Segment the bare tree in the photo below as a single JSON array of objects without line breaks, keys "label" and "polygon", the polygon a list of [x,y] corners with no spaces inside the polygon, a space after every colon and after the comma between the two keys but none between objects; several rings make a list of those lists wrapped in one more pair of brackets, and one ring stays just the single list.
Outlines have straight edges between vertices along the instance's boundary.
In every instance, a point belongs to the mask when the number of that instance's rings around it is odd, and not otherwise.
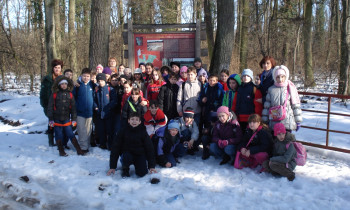
[{"label": "bare tree", "polygon": [[250,14],[249,7],[249,1],[243,1],[242,3],[243,11],[243,15],[241,25],[242,25],[241,30],[240,39],[240,72],[244,71],[242,70],[246,68],[247,68],[247,64],[248,46],[248,36],[249,18]]},{"label": "bare tree", "polygon": [[70,43],[69,47],[70,51],[70,58],[69,60],[71,69],[75,72],[78,73],[77,64],[76,39],[75,19],[75,17],[76,11],[75,13],[76,1],[74,0],[69,0],[69,5],[68,24],[69,42]]},{"label": "bare tree", "polygon": [[208,47],[209,59],[211,60],[213,52],[214,44],[214,33],[212,16],[211,1],[207,0],[204,0],[204,18],[206,26],[207,43]]},{"label": "bare tree", "polygon": [[312,56],[312,23],[311,25],[312,19],[312,8],[313,4],[312,0],[305,0],[305,4],[304,19],[303,31],[304,45],[304,61],[305,79],[304,83],[305,87],[312,87],[316,85],[314,79],[313,71]]},{"label": "bare tree", "polygon": [[55,58],[57,58],[57,51],[55,41],[55,31],[54,12],[54,0],[45,0],[45,37],[46,43],[47,63],[47,73],[50,74],[51,72],[51,61]]}]

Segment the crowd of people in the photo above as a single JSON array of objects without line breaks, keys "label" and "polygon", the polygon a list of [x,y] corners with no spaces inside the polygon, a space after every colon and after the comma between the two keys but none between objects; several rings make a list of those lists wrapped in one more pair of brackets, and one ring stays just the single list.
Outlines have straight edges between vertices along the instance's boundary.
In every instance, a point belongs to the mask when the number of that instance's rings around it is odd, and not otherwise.
[{"label": "crowd of people", "polygon": [[[252,70],[244,69],[241,74],[230,74],[228,69],[221,70],[219,75],[210,74],[204,69],[200,58],[195,58],[192,66],[182,66],[177,62],[171,62],[170,66],[154,67],[152,63],[140,63],[138,68],[133,70],[122,65],[117,66],[116,58],[109,58],[108,67],[98,66],[94,70],[83,68],[77,80],[73,80],[73,70],[67,69],[62,73],[63,64],[62,60],[52,60],[52,72],[43,79],[40,94],[40,101],[48,120],[48,136],[49,146],[57,145],[60,156],[67,156],[65,149],[70,149],[67,144],[70,139],[79,156],[90,152],[90,147],[98,146],[102,149],[110,150],[110,168],[106,175],[115,174],[119,157],[122,164],[122,176],[128,178],[130,165],[134,164],[136,175],[141,176],[155,172],[155,166],[174,167],[180,163],[179,158],[185,155],[193,155],[199,151],[199,145],[203,146],[202,159],[206,161],[211,155],[221,159],[220,165],[229,163],[239,169],[245,167],[255,168],[260,165],[260,172],[267,172],[280,176],[286,176],[291,182],[295,177],[294,169],[296,165],[296,150],[290,142],[295,141],[292,131],[298,131],[302,120],[299,96],[296,87],[289,79],[289,69],[284,65],[277,66],[273,57],[267,55],[259,63],[262,73],[255,77]],[[76,126],[77,139],[73,132]]]}]

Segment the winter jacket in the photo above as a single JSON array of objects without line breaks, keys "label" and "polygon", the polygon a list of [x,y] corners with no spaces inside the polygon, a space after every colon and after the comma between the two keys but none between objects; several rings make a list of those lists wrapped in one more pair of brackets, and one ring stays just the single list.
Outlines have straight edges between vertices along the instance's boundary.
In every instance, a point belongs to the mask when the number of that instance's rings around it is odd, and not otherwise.
[{"label": "winter jacket", "polygon": [[[297,164],[295,159],[297,154],[294,146],[292,142],[295,141],[295,136],[289,132],[287,132],[284,140],[283,141],[279,141],[276,136],[274,139],[273,152],[272,158],[271,156],[270,161],[273,161],[288,164],[286,165],[290,170],[294,170]],[[287,144],[289,144],[288,149],[287,148]]]},{"label": "winter jacket", "polygon": [[225,82],[221,80],[219,80],[219,83],[223,86],[223,90],[226,91],[228,91],[229,90],[227,82]]},{"label": "winter jacket", "polygon": [[[69,120],[76,121],[77,115],[76,111],[75,100],[72,93],[71,92],[73,88],[73,82],[62,75],[62,76],[57,77],[52,87],[52,95],[50,96],[47,111],[47,115],[50,121],[64,121]],[[66,90],[64,90],[60,89],[58,83],[63,80],[67,80],[68,81],[68,85]],[[53,98],[56,93],[56,99]]]},{"label": "winter jacket", "polygon": [[152,100],[157,100],[158,95],[161,87],[166,84],[164,81],[159,81],[160,80],[156,81],[152,81],[155,83],[150,83],[147,88],[147,98],[149,101]]},{"label": "winter jacket", "polygon": [[117,97],[115,92],[112,87],[108,87],[106,84],[104,87],[98,87],[98,90],[95,90],[94,97],[94,109],[95,111],[97,107],[97,116],[101,118],[99,119],[106,119],[112,116],[112,110],[116,107],[117,101]]},{"label": "winter jacket", "polygon": [[155,131],[161,127],[166,126],[167,122],[167,118],[164,114],[162,110],[158,108],[157,112],[156,112],[155,116],[152,115],[150,110],[146,111],[146,112],[144,115],[144,124],[146,127],[146,128],[148,135],[151,135],[155,133]]},{"label": "winter jacket", "polygon": [[48,116],[47,114],[47,110],[49,102],[49,99],[52,93],[52,89],[53,81],[52,74],[48,74],[50,75],[45,76],[42,81],[41,83],[40,98],[40,105],[43,107],[45,115]]},{"label": "winter jacket", "polygon": [[176,83],[178,86],[179,87],[181,87],[182,83],[186,82],[187,79],[184,79],[180,77]]},{"label": "winter jacket", "polygon": [[260,152],[266,152],[270,154],[271,154],[272,150],[272,136],[270,132],[270,130],[260,129],[254,137],[250,144],[249,144],[247,148],[246,146],[248,143],[254,132],[249,128],[247,128],[243,136],[243,140],[239,145],[237,150],[240,151],[242,147],[243,148],[250,150],[250,154],[256,154]]},{"label": "winter jacket", "polygon": [[113,88],[117,97],[117,103],[115,108],[113,112],[115,113],[113,114],[120,114],[121,112],[121,104],[124,93],[124,87],[121,85],[117,85],[114,87]]},{"label": "winter jacket", "polygon": [[265,100],[269,87],[270,87],[274,84],[274,80],[272,75],[273,71],[273,69],[268,70],[270,71],[266,71],[264,70],[259,76],[261,82],[258,88],[261,92],[264,104]]},{"label": "winter jacket", "polygon": [[156,131],[156,136],[159,137],[158,143],[157,146],[157,160],[160,166],[165,166],[166,163],[169,162],[166,155],[174,152],[174,151],[176,147],[181,141],[181,136],[179,132],[178,133],[174,138],[172,138],[166,126],[162,127]]},{"label": "winter jacket", "polygon": [[185,124],[184,120],[182,116],[178,121],[180,126],[180,132],[182,132],[187,129],[189,129],[189,130],[191,134],[191,139],[194,139],[192,140],[197,141],[199,137],[199,130],[197,125],[195,121],[193,120],[191,125],[187,126],[186,127],[186,122]]},{"label": "winter jacket", "polygon": [[[224,94],[223,86],[219,83],[218,83],[213,87],[210,86],[209,83],[206,83],[203,88],[200,94],[199,100],[198,100],[200,105],[205,108],[205,113],[203,114],[207,115],[210,111],[216,112],[218,108],[222,105],[222,102]],[[202,99],[206,97],[207,98],[207,102],[205,103],[202,102]]]},{"label": "winter jacket", "polygon": [[[222,106],[226,106],[229,107],[229,110],[233,111],[235,114],[236,112],[237,94],[237,91],[239,87],[240,82],[237,81],[237,79],[235,79],[236,74],[232,74],[228,79],[226,85],[227,83],[228,89],[229,90],[225,91],[225,92],[222,103]],[[232,78],[233,79],[237,82],[237,86],[236,90],[232,90],[229,85],[229,82]]]},{"label": "winter jacket", "polygon": [[300,103],[296,104],[291,104],[291,96],[289,91],[289,93],[288,100],[286,106],[286,116],[284,120],[280,121],[275,121],[269,120],[269,110],[270,108],[275,106],[282,105],[283,106],[285,102],[287,94],[287,87],[289,86],[283,87],[279,87],[274,85],[269,88],[265,103],[264,104],[264,109],[262,113],[262,120],[265,122],[269,122],[269,126],[272,130],[275,124],[280,122],[284,124],[285,128],[289,130],[295,130],[297,126],[296,123],[301,123],[302,121],[302,115],[301,117],[302,112],[301,110]]},{"label": "winter jacket", "polygon": [[262,99],[261,92],[257,89],[253,83],[254,82],[251,82],[247,83],[242,83],[240,87],[237,91],[236,113],[240,122],[248,122],[248,119],[249,115],[253,114],[257,114],[261,115],[262,109]]},{"label": "winter jacket", "polygon": [[128,119],[129,115],[133,112],[137,112],[140,117],[142,122],[144,121],[144,119],[143,117],[147,110],[147,106],[143,106],[140,104],[142,100],[140,96],[136,102],[135,103],[131,96],[127,99],[127,100],[124,106],[123,107],[122,114],[122,118],[124,119]]},{"label": "winter jacket", "polygon": [[93,110],[94,96],[95,86],[92,81],[90,81],[86,84],[83,82],[78,81],[78,82],[80,86],[78,87],[74,87],[73,92],[72,92],[74,96],[76,101],[76,105],[77,115],[81,117],[87,118],[91,118],[93,115]]},{"label": "winter jacket", "polygon": [[144,83],[143,79],[139,81],[134,80],[136,81],[133,81],[133,87],[135,87],[139,88],[142,92],[142,94],[145,94],[147,90],[146,86],[145,85],[145,81]]},{"label": "winter jacket", "polygon": [[212,143],[216,143],[220,140],[228,140],[228,144],[231,145],[235,145],[239,144],[242,140],[242,132],[236,116],[234,113],[231,113],[227,122],[223,123],[219,120],[216,122],[213,128]]},{"label": "winter jacket", "polygon": [[198,103],[198,99],[200,95],[201,89],[201,85],[200,83],[197,79],[193,82],[192,82],[188,80],[179,88],[177,99],[177,111],[179,112],[183,112],[188,107],[194,108],[193,109],[195,113],[196,114],[201,112],[201,108]]},{"label": "winter jacket", "polygon": [[171,84],[170,82],[161,87],[158,97],[159,107],[164,113],[168,118],[168,120],[178,117],[177,107],[176,103],[177,101],[177,97],[179,89],[179,86],[176,84]]},{"label": "winter jacket", "polygon": [[[121,106],[121,110],[122,110],[124,105],[127,100],[131,95],[131,92],[127,93],[124,93],[122,97]],[[148,104],[147,98],[146,100],[143,96],[143,94],[141,91],[140,93],[142,101],[147,101]]]},{"label": "winter jacket", "polygon": [[149,137],[143,125],[140,125],[136,127],[133,127],[128,124],[125,129],[120,130],[114,138],[114,144],[112,147],[110,155],[110,169],[116,169],[118,161],[119,156],[125,152],[129,152],[133,155],[140,156],[145,156],[147,160],[148,164],[148,168],[155,168],[155,164],[154,149],[152,142]]}]

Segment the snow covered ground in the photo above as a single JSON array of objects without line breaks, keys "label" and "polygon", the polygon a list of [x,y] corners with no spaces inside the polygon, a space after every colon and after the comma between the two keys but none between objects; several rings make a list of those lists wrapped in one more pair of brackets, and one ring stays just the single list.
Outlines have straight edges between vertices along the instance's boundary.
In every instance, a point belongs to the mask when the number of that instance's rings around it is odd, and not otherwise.
[{"label": "snow covered ground", "polygon": [[[47,127],[47,121],[40,106],[38,96],[28,95],[24,96],[9,92],[0,92],[0,116],[8,120],[19,121],[23,124],[16,127],[0,123],[0,209],[28,209],[32,207],[40,209],[343,209],[350,206],[350,155],[308,147],[308,160],[305,166],[296,168],[296,179],[291,183],[285,178],[276,178],[264,173],[258,173],[258,169],[253,170],[249,169],[238,170],[229,165],[219,166],[220,161],[212,157],[206,161],[202,161],[200,152],[194,156],[185,156],[177,167],[169,169],[157,167],[158,173],[138,178],[131,169],[132,178],[122,179],[120,175],[120,169],[113,177],[105,176],[108,169],[109,153],[98,148],[92,148],[90,153],[86,156],[77,156],[74,149],[68,150],[69,157],[59,157],[57,149],[48,147],[47,136],[43,133]],[[313,130],[301,129],[297,134],[297,139],[320,143],[326,142],[323,137]],[[304,113],[304,125],[325,125],[324,118],[312,113]],[[340,137],[333,135],[331,141],[333,145],[350,148],[349,136]],[[348,130],[350,119],[341,118],[332,120],[332,127],[339,129]],[[166,199],[177,194],[183,194],[184,199],[178,200],[171,203],[165,203]],[[325,105],[316,101],[306,104],[320,110]],[[349,112],[348,108],[335,104],[334,108],[340,111]],[[160,178],[160,183],[153,185],[149,182],[152,177]],[[28,182],[21,180],[22,175],[29,178]]]}]

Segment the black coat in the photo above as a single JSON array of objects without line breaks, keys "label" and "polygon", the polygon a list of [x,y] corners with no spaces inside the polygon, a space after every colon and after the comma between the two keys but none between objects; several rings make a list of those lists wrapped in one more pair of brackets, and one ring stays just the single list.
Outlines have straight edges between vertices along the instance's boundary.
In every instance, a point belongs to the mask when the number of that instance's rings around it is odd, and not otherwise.
[{"label": "black coat", "polygon": [[111,150],[110,159],[110,169],[116,169],[119,156],[125,152],[129,152],[133,155],[141,156],[145,156],[148,162],[148,168],[155,168],[155,163],[154,148],[151,140],[149,136],[146,131],[145,127],[141,123],[138,127],[133,127],[128,124],[125,129],[122,129],[114,138],[114,144]]},{"label": "black coat", "polygon": [[130,114],[130,113],[134,112],[133,108],[130,106],[132,105],[138,114],[141,118],[142,122],[144,122],[144,118],[143,117],[147,110],[147,106],[143,106],[139,103],[141,103],[141,98],[140,96],[136,104],[131,97],[131,95],[126,101],[123,107],[122,114],[122,118],[127,120]]},{"label": "black coat", "polygon": [[171,84],[169,81],[167,84],[162,86],[159,93],[158,97],[159,107],[164,113],[168,118],[168,120],[173,119],[179,117],[177,110],[177,96],[179,88],[180,87],[176,84]]},{"label": "black coat", "polygon": [[241,151],[241,148],[246,148],[250,150],[250,154],[255,154],[261,152],[266,152],[271,155],[272,151],[273,143],[272,136],[269,130],[262,129],[259,131],[257,133],[247,148],[246,146],[250,139],[253,134],[253,131],[249,128],[248,128],[245,133],[243,137],[243,141],[238,145],[237,151]]}]

